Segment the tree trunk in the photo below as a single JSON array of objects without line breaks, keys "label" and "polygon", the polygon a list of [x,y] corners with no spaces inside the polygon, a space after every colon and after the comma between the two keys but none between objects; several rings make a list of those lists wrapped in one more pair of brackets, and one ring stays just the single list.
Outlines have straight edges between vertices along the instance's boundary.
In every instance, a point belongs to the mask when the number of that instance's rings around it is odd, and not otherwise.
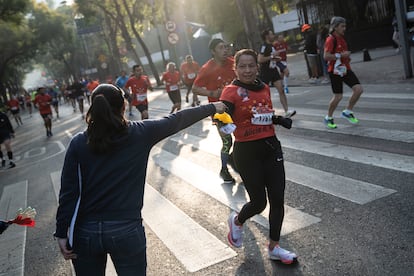
[{"label": "tree trunk", "polygon": [[236,0],[237,6],[238,6],[241,17],[243,19],[243,23],[249,47],[252,49],[257,49],[260,45],[261,43],[259,34],[258,29],[256,23],[257,21],[254,15],[253,10],[252,2],[248,0]]},{"label": "tree trunk", "polygon": [[123,0],[124,6],[128,16],[130,22],[131,28],[138,42],[142,48],[146,57],[147,57],[149,65],[154,76],[156,80],[158,86],[162,84],[157,70],[152,60],[151,54],[148,49],[148,48],[145,43],[140,36],[138,32],[135,27],[135,24],[134,19],[128,7],[126,0]]}]

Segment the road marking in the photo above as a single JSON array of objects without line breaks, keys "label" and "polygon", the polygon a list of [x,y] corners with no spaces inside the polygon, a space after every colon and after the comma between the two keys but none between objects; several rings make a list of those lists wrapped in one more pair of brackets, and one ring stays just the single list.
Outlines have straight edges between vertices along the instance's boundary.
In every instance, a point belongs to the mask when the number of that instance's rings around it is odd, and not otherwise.
[{"label": "road marking", "polygon": [[293,127],[298,128],[314,130],[325,131],[332,133],[336,133],[366,137],[395,141],[399,142],[414,143],[414,132],[375,128],[365,127],[363,121],[357,125],[352,125],[343,119],[334,121],[338,124],[338,129],[327,129],[323,122],[318,122],[302,120],[294,120]]},{"label": "road marking", "polygon": [[151,186],[147,184],[145,188],[143,215],[144,221],[163,242],[189,272],[194,272],[233,257],[238,254],[219,240],[212,234],[193,220],[159,193]]},{"label": "road marking", "polygon": [[[165,151],[158,147],[154,147],[151,153],[151,157],[155,163],[205,193],[219,201],[233,210],[240,211],[243,205],[247,202],[248,196],[243,185],[231,185],[223,184],[217,173],[212,172],[184,158]],[[286,235],[290,233],[321,221],[320,218],[310,215],[285,205],[285,220],[282,227],[281,235]],[[267,228],[269,227],[267,218],[269,211],[268,207],[259,215],[254,216],[252,220]]]},{"label": "road marking", "polygon": [[409,156],[390,153],[345,146],[323,142],[314,141],[310,139],[305,139],[292,136],[287,136],[279,135],[283,148],[288,148],[302,151],[325,156],[364,164],[379,167],[395,170],[411,173],[414,173],[414,156]]},{"label": "road marking", "polygon": [[[55,171],[50,174],[50,175],[52,181],[52,185],[54,190],[57,204],[59,201],[59,195],[61,183],[61,171]],[[110,256],[107,260],[106,270],[105,275],[110,276],[116,276],[117,274],[114,266]],[[74,270],[73,265],[71,265],[71,271],[73,276],[77,275],[76,274]]]},{"label": "road marking", "polygon": [[[384,114],[377,113],[373,113],[355,112],[356,116],[361,120],[359,124],[364,124],[364,120],[369,121],[385,122],[389,123],[393,123],[397,122],[407,124],[414,124],[413,116],[388,114],[385,117]],[[326,115],[326,110],[317,109],[303,108],[299,109],[297,114],[300,116],[304,115],[305,116],[319,117],[322,125],[323,119]],[[342,110],[337,109],[334,119],[339,119]],[[294,119],[293,126],[294,127],[297,120],[298,119]],[[343,119],[342,119],[344,123],[348,123]]]},{"label": "road marking", "polygon": [[[0,263],[2,264],[0,267],[0,275],[24,275],[24,261],[26,237],[26,227],[23,227],[14,225],[10,225],[9,227],[0,237],[1,251],[5,254],[0,254]],[[28,180],[5,186],[0,199],[0,218],[6,220],[14,218],[18,209],[21,208],[25,208],[27,204],[27,196]]]},{"label": "road marking", "polygon": [[[360,204],[364,204],[382,197],[384,197],[396,192],[395,190],[386,188],[380,186],[346,177],[299,165],[289,162],[285,162],[286,178],[287,180],[337,197]],[[216,148],[222,144],[210,134],[208,139],[202,139],[196,136],[185,134],[181,138],[176,135],[170,138],[172,140],[181,143],[189,144],[199,149],[213,154],[218,156],[219,150]],[[183,171],[189,174],[192,173],[195,168],[189,169]],[[173,163],[175,160],[171,160]]]}]

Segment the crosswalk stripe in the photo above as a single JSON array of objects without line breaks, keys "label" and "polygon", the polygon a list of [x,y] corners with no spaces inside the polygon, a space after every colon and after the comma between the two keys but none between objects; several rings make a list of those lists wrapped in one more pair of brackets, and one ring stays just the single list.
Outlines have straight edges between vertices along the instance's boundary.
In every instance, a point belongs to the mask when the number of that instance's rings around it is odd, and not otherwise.
[{"label": "crosswalk stripe", "polygon": [[[414,143],[414,132],[410,131],[405,131],[385,129],[367,127],[363,127],[364,123],[362,122],[357,125],[352,125],[345,121],[345,119],[342,119],[344,123],[338,120],[334,122],[338,124],[338,129],[327,129],[323,123],[319,122],[300,120],[294,120],[293,127],[298,128],[314,130],[325,131],[332,133],[336,133],[366,137],[395,141],[399,142]],[[337,123],[341,122],[340,124]]]},{"label": "crosswalk stripe", "polygon": [[[397,122],[411,125],[414,124],[413,117],[406,115],[401,115],[387,114],[385,117],[384,114],[372,113],[367,113],[358,111],[355,114],[360,121],[360,124],[363,125],[365,121],[375,121],[380,122],[393,123]],[[327,115],[327,110],[317,109],[305,108],[301,108],[297,110],[299,116],[305,116],[320,117],[321,124],[323,122],[323,118]],[[339,118],[342,110],[338,109],[334,115],[334,119]],[[293,118],[294,122],[294,128],[295,126],[296,118]],[[342,119],[344,123],[348,123],[343,119]],[[413,129],[412,127],[407,129]]]},{"label": "crosswalk stripe", "polygon": [[279,140],[280,138],[283,147],[330,157],[364,164],[379,167],[411,173],[414,173],[414,156],[409,156],[371,150],[363,149],[328,143],[315,141],[310,139],[305,139],[292,136],[287,136],[279,135]]},{"label": "crosswalk stripe", "polygon": [[[209,195],[230,208],[238,212],[247,201],[248,197],[247,193],[242,185],[222,185],[223,181],[219,178],[218,174],[210,171],[184,158],[165,151],[158,147],[154,147],[151,153],[152,160],[161,167],[195,187],[199,190]],[[281,235],[286,235],[297,230],[319,222],[320,218],[302,212],[289,206],[285,205],[285,220],[283,224]],[[252,220],[267,228],[269,227],[267,218],[269,210],[268,207],[259,215],[254,216]]]},{"label": "crosswalk stripe", "polygon": [[238,254],[219,240],[212,234],[193,220],[154,189],[150,185],[146,185],[145,190],[143,216],[145,222],[170,250],[189,272],[195,272],[206,267],[233,257]]},{"label": "crosswalk stripe", "polygon": [[[381,197],[387,196],[397,191],[390,189],[362,181],[360,181],[311,168],[299,165],[289,162],[285,162],[286,178],[287,180],[337,197],[360,204],[365,204]],[[171,140],[181,143],[190,144],[204,151],[217,155],[219,154],[217,146],[222,144],[216,138],[209,139],[212,135],[209,135],[208,139],[202,139],[196,136],[185,134],[179,134],[171,137]],[[183,138],[182,138],[178,135],[183,135]]]},{"label": "crosswalk stripe", "polygon": [[[26,237],[26,227],[12,225],[0,236],[1,252],[7,252],[7,254],[0,254],[0,263],[2,264],[0,267],[0,275],[24,275],[24,261]],[[27,203],[27,195],[28,183],[27,180],[5,186],[1,195],[0,202],[0,217],[6,219],[10,219],[14,218],[18,209],[26,207]]]}]

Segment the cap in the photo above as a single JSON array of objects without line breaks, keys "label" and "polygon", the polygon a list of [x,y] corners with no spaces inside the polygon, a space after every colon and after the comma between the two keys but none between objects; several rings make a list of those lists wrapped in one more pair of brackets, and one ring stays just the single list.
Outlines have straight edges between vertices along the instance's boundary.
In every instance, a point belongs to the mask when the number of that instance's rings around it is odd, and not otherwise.
[{"label": "cap", "polygon": [[210,50],[214,50],[216,46],[220,43],[225,43],[222,39],[218,38],[215,38],[210,41],[208,46]]},{"label": "cap", "polygon": [[309,29],[311,29],[311,26],[308,24],[303,24],[301,30],[301,32],[304,32],[308,30]]}]

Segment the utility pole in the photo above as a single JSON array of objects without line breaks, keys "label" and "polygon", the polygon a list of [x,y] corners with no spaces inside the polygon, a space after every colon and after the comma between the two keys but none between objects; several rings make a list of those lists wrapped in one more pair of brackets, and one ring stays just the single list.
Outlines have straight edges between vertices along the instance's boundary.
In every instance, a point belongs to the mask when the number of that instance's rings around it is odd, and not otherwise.
[{"label": "utility pole", "polygon": [[406,13],[407,11],[404,5],[404,1],[402,0],[395,0],[395,4],[396,14],[398,25],[399,40],[402,47],[401,55],[403,60],[405,76],[406,80],[408,78],[412,78],[413,76],[413,72],[412,67],[413,65],[410,58],[410,50],[411,50],[408,42],[408,38],[406,24],[407,17]]}]

